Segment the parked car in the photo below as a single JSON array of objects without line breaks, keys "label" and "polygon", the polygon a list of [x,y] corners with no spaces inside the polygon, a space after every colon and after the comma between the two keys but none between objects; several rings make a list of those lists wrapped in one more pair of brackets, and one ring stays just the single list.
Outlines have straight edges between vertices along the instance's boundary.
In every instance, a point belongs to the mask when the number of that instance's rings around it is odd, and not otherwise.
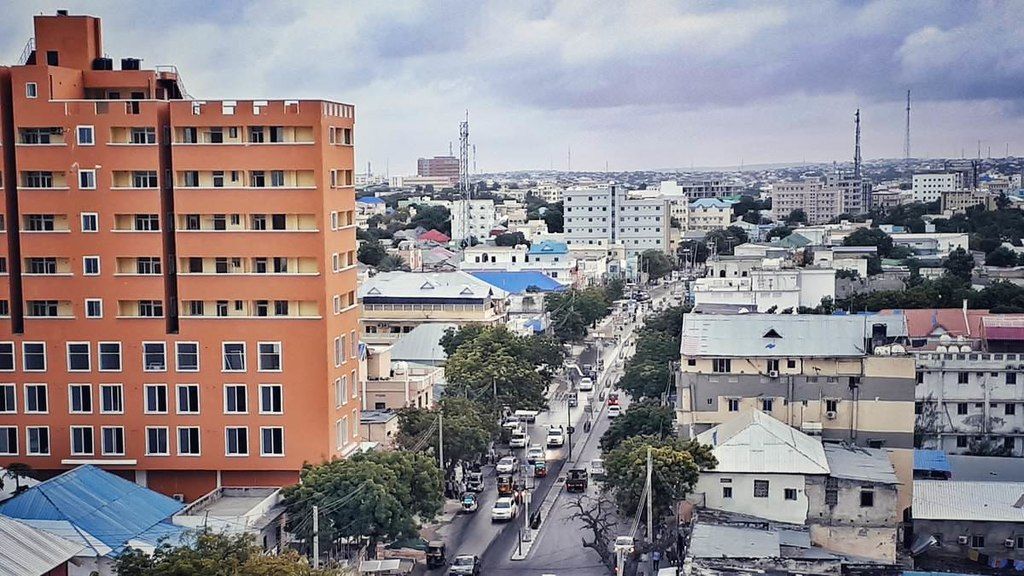
[{"label": "parked car", "polygon": [[519,467],[518,459],[514,456],[507,456],[500,459],[496,465],[496,472],[500,474],[503,473],[514,473]]},{"label": "parked car", "polygon": [[472,555],[459,555],[453,560],[449,574],[461,576],[479,576],[480,572],[480,562],[478,556]]},{"label": "parked car", "polygon": [[614,418],[618,417],[621,413],[621,408],[618,404],[608,405],[607,414],[608,418]]},{"label": "parked car", "polygon": [[564,429],[560,426],[551,426],[548,430],[546,438],[546,443],[548,447],[563,446],[565,441]]},{"label": "parked car", "polygon": [[527,450],[527,462],[531,464],[538,460],[544,460],[545,458],[544,448],[539,444],[531,444]]},{"label": "parked car", "polygon": [[619,405],[619,393],[615,392],[608,393],[608,405]]},{"label": "parked car", "polygon": [[594,386],[593,381],[590,377],[584,377],[579,381],[578,388],[581,391],[592,391]]},{"label": "parked car", "polygon": [[589,475],[593,477],[596,481],[602,479],[605,475],[605,471],[603,459],[598,458],[591,460],[589,471]]},{"label": "parked car", "polygon": [[585,492],[588,486],[588,477],[587,470],[578,468],[569,470],[565,485],[567,492]]},{"label": "parked car", "polygon": [[466,490],[473,492],[481,492],[484,488],[483,472],[475,471],[471,471],[467,474],[466,481]]},{"label": "parked car", "polygon": [[528,445],[529,437],[525,429],[526,428],[518,428],[512,432],[509,442],[509,448],[524,448]]},{"label": "parked car", "polygon": [[475,493],[471,492],[466,492],[462,495],[461,504],[462,511],[471,513],[477,511],[478,507],[478,499]]},{"label": "parked car", "polygon": [[518,511],[518,507],[513,498],[509,496],[504,496],[497,499],[492,508],[491,515],[492,521],[512,521],[516,516]]},{"label": "parked car", "polygon": [[442,541],[430,541],[427,543],[426,556],[426,562],[428,569],[438,568],[443,566],[447,563],[446,554],[446,544]]}]

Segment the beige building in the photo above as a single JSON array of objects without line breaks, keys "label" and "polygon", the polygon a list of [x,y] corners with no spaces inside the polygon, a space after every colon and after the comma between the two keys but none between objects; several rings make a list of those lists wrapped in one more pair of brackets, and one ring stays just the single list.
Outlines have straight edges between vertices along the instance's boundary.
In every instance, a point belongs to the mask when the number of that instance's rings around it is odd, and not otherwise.
[{"label": "beige building", "polygon": [[365,367],[361,366],[361,395],[364,408],[370,410],[396,410],[409,407],[426,408],[433,406],[434,398],[434,390],[443,380],[444,371],[442,367],[402,361],[392,361],[391,346],[370,346],[364,359]]},{"label": "beige building", "polygon": [[772,185],[772,212],[775,220],[785,220],[795,210],[803,210],[807,217],[807,224],[818,224],[827,222],[842,214],[851,214],[855,215],[863,213],[870,207],[871,183],[842,174],[830,174],[823,177],[811,177],[795,181],[778,182]]},{"label": "beige building", "polygon": [[996,201],[998,195],[985,190],[973,189],[964,189],[960,190],[953,190],[943,191],[940,193],[941,207],[942,212],[947,212],[955,214],[959,213],[963,213],[969,208],[980,205],[990,211],[996,209]]},{"label": "beige building", "polygon": [[375,443],[379,449],[390,450],[396,446],[396,441],[399,431],[399,418],[396,412],[385,410],[363,410],[360,414],[360,422],[361,436],[364,442]]},{"label": "beige building", "polygon": [[507,320],[508,293],[485,283],[464,271],[431,273],[395,272],[380,273],[368,279],[359,286],[358,296],[361,312],[362,341],[372,344],[393,343],[418,325],[430,323],[454,323],[459,324],[480,323],[489,325],[502,324]]}]

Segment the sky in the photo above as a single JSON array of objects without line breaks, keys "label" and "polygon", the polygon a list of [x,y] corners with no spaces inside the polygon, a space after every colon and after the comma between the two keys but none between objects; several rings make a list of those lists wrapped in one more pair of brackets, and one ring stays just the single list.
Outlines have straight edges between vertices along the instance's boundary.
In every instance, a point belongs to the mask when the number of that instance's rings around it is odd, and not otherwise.
[{"label": "sky", "polygon": [[903,157],[906,89],[912,91],[912,154],[917,157],[976,157],[979,139],[983,155],[1024,154],[1024,1],[929,0],[752,2],[457,0],[415,2],[398,0],[334,1],[44,1],[0,0],[0,63],[14,64],[32,33],[31,15],[62,9],[102,17],[105,50],[112,58],[142,57],[144,67],[175,63],[189,92],[198,99],[318,98],[355,104],[358,170],[371,161],[374,173],[414,174],[417,157],[447,154],[449,142],[458,150],[458,125],[468,110],[478,172],[556,168],[574,170],[641,170],[853,159],[854,110],[861,108],[863,156],[867,159]]}]

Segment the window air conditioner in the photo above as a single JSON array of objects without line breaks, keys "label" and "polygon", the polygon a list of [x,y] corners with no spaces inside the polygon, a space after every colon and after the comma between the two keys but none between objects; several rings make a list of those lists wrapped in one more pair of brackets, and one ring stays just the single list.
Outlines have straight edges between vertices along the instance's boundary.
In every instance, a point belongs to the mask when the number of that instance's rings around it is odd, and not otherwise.
[{"label": "window air conditioner", "polygon": [[957,540],[958,544],[964,545],[968,544],[969,538],[967,535],[960,535],[962,536],[958,536]]},{"label": "window air conditioner", "polygon": [[1013,538],[1008,538],[1004,540],[1004,546],[1007,548],[1014,548],[1015,546],[1015,539]]},{"label": "window air conditioner", "polygon": [[173,499],[178,501],[179,502],[185,502],[185,498],[184,494],[180,493],[176,493],[172,495]]},{"label": "window air conditioner", "polygon": [[768,374],[770,378],[778,378],[780,373],[776,370],[769,370]]},{"label": "window air conditioner", "polygon": [[834,411],[828,411],[825,413],[826,419],[831,420],[832,420],[836,419],[837,413]]}]

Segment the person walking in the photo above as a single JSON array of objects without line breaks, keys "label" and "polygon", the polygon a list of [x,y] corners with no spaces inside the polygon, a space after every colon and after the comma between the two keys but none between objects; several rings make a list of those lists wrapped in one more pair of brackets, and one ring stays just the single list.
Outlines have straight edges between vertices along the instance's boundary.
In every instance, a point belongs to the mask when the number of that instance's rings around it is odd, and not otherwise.
[{"label": "person walking", "polygon": [[657,571],[659,568],[661,557],[661,552],[657,550],[652,551],[653,571]]}]

